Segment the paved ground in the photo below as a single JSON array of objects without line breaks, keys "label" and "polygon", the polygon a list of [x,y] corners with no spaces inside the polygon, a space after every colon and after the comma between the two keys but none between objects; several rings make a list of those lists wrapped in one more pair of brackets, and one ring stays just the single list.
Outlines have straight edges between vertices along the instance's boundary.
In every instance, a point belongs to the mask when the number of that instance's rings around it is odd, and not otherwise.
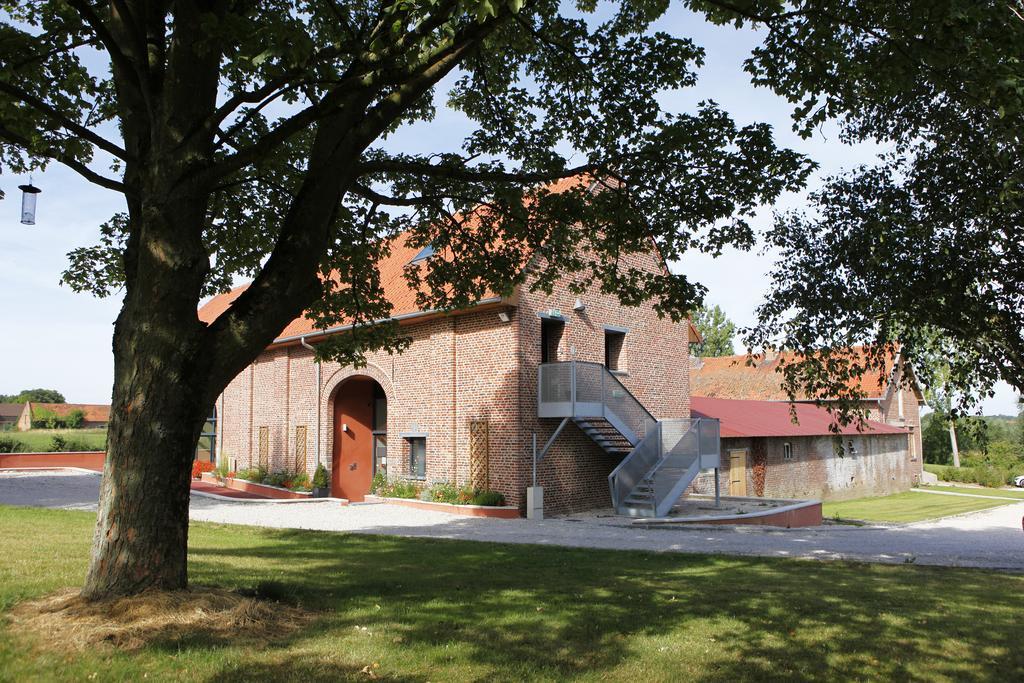
[{"label": "paved ground", "polygon": [[[462,517],[384,504],[341,506],[333,502],[274,503],[221,501],[193,496],[190,515],[194,520],[284,528],[296,528],[515,543],[694,553],[710,553],[822,559],[849,559],[878,562],[982,567],[1024,571],[1024,502],[937,521],[890,527],[829,526],[807,529],[778,530],[761,527],[724,527],[638,528],[613,515],[591,514],[536,522]],[[14,476],[0,472],[0,503],[86,509],[94,509],[99,477],[95,475],[54,473]]]}]

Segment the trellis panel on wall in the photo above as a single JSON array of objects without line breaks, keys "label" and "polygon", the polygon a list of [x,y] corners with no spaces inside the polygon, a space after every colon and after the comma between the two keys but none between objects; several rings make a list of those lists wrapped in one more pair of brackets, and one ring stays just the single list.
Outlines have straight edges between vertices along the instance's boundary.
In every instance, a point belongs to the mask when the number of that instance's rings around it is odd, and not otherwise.
[{"label": "trellis panel on wall", "polygon": [[307,427],[304,425],[296,426],[295,439],[294,460],[291,464],[291,472],[297,472],[306,470],[307,446]]},{"label": "trellis panel on wall", "polygon": [[258,430],[258,468],[269,471],[269,426],[260,426]]},{"label": "trellis panel on wall", "polygon": [[489,428],[487,420],[470,420],[470,482],[473,487],[479,489],[489,489]]}]

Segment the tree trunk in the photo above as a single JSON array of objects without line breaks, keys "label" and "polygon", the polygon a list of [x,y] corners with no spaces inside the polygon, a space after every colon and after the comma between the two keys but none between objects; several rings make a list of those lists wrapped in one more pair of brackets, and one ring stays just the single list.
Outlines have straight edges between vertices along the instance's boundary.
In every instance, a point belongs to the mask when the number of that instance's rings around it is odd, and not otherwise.
[{"label": "tree trunk", "polygon": [[955,421],[951,419],[950,422],[949,431],[952,451],[953,463],[954,468],[960,468],[960,460],[955,425]]},{"label": "tree trunk", "polygon": [[[195,447],[206,411],[197,400],[166,381],[163,373],[153,373],[133,381],[129,396],[124,388],[115,392],[99,504],[99,513],[90,566],[83,590],[84,597],[93,598],[136,593],[148,589],[172,590],[185,588],[187,584],[187,566],[186,561],[191,468]],[[152,359],[144,350],[136,353],[137,360]]]},{"label": "tree trunk", "polygon": [[130,273],[125,300],[115,325],[113,343],[115,363],[114,384],[107,447],[91,561],[82,594],[89,599],[137,593],[149,589],[179,590],[187,585],[186,561],[191,465],[201,429],[220,387],[212,386],[204,325],[198,320],[196,309],[208,264],[199,235],[201,231],[204,202],[191,198],[151,207],[130,207],[137,242],[129,244],[125,257]]}]

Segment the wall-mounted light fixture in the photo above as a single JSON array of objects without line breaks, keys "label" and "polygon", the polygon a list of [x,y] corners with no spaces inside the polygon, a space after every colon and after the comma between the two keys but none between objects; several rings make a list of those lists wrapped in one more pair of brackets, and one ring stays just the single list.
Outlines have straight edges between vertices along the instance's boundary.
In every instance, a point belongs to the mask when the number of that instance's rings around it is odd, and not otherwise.
[{"label": "wall-mounted light fixture", "polygon": [[510,322],[510,315],[506,312],[503,311],[498,313],[498,318],[502,323],[506,323]]},{"label": "wall-mounted light fixture", "polygon": [[573,310],[577,312],[583,312],[586,307],[580,298],[577,298],[573,306]]}]

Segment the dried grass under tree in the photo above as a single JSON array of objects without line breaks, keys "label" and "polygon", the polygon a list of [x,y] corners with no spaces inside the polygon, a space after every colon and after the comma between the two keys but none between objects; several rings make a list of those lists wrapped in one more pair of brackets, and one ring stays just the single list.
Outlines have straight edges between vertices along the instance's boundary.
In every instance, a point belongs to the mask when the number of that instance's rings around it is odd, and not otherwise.
[{"label": "dried grass under tree", "polygon": [[99,646],[127,650],[137,650],[156,643],[200,639],[207,642],[251,643],[254,647],[284,638],[311,622],[312,615],[302,609],[272,601],[258,599],[222,589],[197,587],[183,591],[150,591],[134,596],[88,602],[73,588],[36,600],[21,603],[9,615],[17,631],[45,642],[60,642],[64,648],[78,652]]}]

